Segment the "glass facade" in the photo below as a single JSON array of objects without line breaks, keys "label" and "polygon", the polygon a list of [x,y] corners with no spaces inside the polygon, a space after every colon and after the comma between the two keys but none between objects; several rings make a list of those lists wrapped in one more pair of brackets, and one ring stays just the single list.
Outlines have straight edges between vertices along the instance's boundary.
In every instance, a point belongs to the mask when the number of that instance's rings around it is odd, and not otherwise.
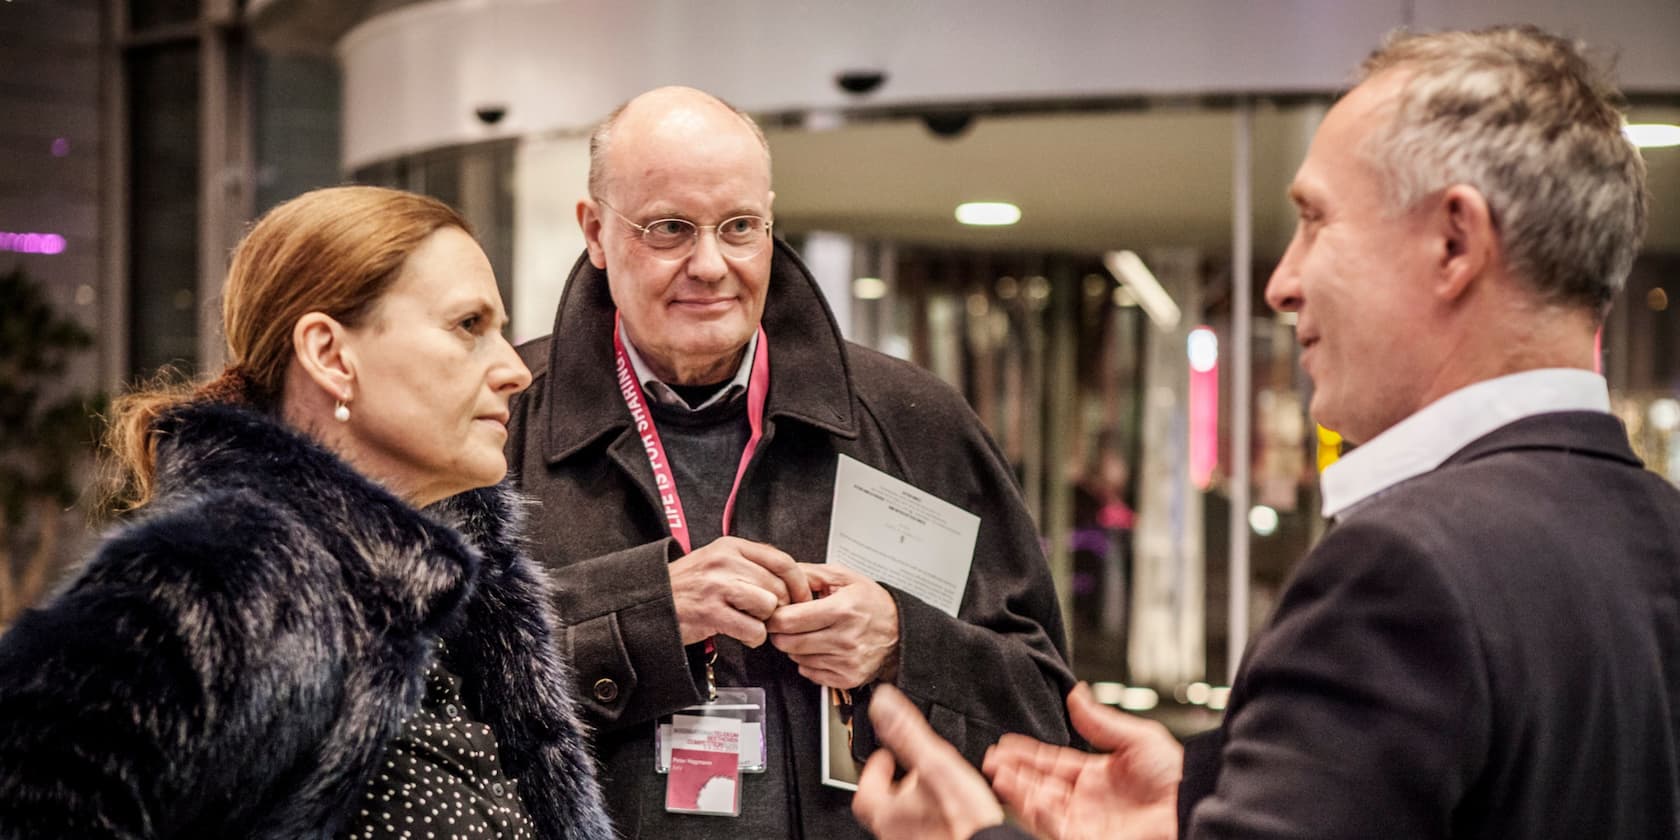
[{"label": "glass facade", "polygon": [[274,55],[258,51],[252,55],[253,87],[256,93],[252,116],[255,136],[255,212],[259,213],[303,192],[340,183],[339,156],[340,82],[335,64],[325,57]]},{"label": "glass facade", "polygon": [[190,370],[197,364],[200,171],[200,67],[198,47],[193,41],[131,50],[125,60],[128,79],[129,241],[129,375],[144,378],[166,364]]}]

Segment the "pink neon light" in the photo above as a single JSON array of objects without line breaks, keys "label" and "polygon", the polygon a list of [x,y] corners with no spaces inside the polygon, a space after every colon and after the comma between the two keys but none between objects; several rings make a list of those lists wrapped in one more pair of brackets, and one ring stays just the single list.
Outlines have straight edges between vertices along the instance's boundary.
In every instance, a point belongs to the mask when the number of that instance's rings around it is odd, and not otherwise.
[{"label": "pink neon light", "polygon": [[30,254],[56,255],[65,252],[67,243],[65,237],[54,233],[24,233],[0,231],[0,252],[10,252]]},{"label": "pink neon light", "polygon": [[[1217,352],[1204,350],[1191,362],[1188,401],[1189,433],[1189,466],[1191,479],[1195,486],[1204,490],[1210,486],[1218,457],[1218,415],[1219,405]],[[1195,334],[1206,333],[1201,338],[1202,347],[1216,347],[1213,331],[1207,327],[1199,327],[1192,332],[1192,346],[1198,343]]]},{"label": "pink neon light", "polygon": [[70,151],[70,145],[68,139],[63,137],[58,137],[52,143],[50,149],[52,155],[56,157],[64,157],[68,155]]}]

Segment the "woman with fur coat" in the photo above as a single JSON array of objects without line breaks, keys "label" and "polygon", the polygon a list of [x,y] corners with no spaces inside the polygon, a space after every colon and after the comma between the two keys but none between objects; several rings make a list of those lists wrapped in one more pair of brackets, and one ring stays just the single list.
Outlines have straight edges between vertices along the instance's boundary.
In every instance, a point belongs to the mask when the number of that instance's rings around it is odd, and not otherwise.
[{"label": "woman with fur coat", "polygon": [[611,836],[563,663],[552,645],[551,592],[518,543],[522,502],[502,487],[508,399],[530,383],[529,373],[501,334],[506,318],[490,266],[459,214],[433,199],[369,186],[313,192],[274,209],[251,230],[234,255],[223,304],[230,363],[223,376],[195,391],[139,393],[118,402],[112,447],[127,469],[136,510],[50,603],[24,615],[0,641],[0,837],[159,838],[479,837],[600,838]]}]

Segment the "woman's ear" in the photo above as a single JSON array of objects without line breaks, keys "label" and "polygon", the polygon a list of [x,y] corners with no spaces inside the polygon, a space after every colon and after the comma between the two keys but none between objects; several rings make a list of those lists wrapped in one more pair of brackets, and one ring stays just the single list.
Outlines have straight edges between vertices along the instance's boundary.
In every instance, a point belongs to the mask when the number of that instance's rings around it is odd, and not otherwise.
[{"label": "woman's ear", "polygon": [[348,330],[334,318],[319,312],[310,312],[301,317],[294,327],[292,337],[295,355],[308,377],[334,400],[348,402],[352,399],[355,376],[354,354],[348,343]]}]

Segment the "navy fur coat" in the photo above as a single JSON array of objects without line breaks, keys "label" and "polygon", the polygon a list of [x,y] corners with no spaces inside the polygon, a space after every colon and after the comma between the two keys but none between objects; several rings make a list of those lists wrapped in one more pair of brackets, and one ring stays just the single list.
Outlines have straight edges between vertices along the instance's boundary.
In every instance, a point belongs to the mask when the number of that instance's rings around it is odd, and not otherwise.
[{"label": "navy fur coat", "polygon": [[611,835],[570,689],[569,667],[556,656],[550,591],[515,538],[523,514],[517,496],[499,487],[469,492],[419,512],[364,478],[323,448],[265,415],[224,405],[196,404],[168,415],[159,454],[159,494],[141,519],[117,531],[53,601],[24,615],[0,640],[0,837],[295,838],[332,836],[349,815],[393,736],[420,704],[425,671],[443,640],[447,667],[462,677],[465,700],[498,737],[503,762],[542,838],[603,838]]}]

